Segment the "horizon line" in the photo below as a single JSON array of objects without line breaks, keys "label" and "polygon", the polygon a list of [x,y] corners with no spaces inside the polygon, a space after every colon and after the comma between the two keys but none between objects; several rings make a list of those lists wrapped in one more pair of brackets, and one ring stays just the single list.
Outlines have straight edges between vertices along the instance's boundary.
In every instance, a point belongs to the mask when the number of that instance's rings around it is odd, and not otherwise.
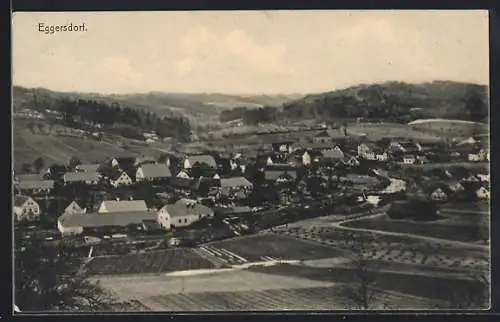
[{"label": "horizon line", "polygon": [[339,91],[355,87],[362,86],[380,85],[394,83],[401,83],[411,85],[418,85],[445,82],[460,84],[468,84],[489,87],[489,84],[480,83],[478,82],[458,81],[447,79],[433,79],[433,80],[410,82],[411,81],[394,80],[390,80],[358,83],[346,86],[343,86],[326,90],[320,90],[304,92],[276,92],[272,93],[268,92],[249,92],[245,93],[214,91],[213,92],[201,91],[197,92],[193,91],[180,91],[154,90],[139,92],[105,92],[83,91],[58,90],[40,86],[28,86],[16,84],[12,84],[12,88],[17,87],[35,90],[47,90],[52,92],[68,94],[96,95],[105,96],[119,96],[142,95],[160,94],[183,95],[215,95],[238,96],[267,96],[290,95],[299,95],[304,96],[325,93],[335,91]]}]

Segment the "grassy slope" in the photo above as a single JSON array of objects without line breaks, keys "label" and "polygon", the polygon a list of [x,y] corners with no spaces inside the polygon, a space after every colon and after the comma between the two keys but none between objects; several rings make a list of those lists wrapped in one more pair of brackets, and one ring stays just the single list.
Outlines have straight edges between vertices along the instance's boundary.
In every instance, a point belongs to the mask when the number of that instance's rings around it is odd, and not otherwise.
[{"label": "grassy slope", "polygon": [[158,157],[161,152],[161,147],[155,147],[149,146],[130,140],[122,139],[123,144],[128,146],[127,150],[111,142],[101,141],[71,137],[51,135],[35,134],[25,127],[18,123],[14,128],[14,169],[19,171],[24,163],[32,164],[35,159],[39,157],[43,158],[46,166],[54,163],[63,164],[67,164],[72,156],[77,157],[83,162],[88,162],[103,161],[108,158],[124,153],[130,153],[138,156],[143,154],[149,156]]}]

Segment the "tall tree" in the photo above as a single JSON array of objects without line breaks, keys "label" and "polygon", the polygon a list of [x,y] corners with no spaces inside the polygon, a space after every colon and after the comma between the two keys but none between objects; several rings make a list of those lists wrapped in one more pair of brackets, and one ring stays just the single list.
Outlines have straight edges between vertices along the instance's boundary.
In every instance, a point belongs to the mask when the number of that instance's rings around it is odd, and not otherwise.
[{"label": "tall tree", "polygon": [[350,263],[352,275],[352,281],[344,285],[339,288],[339,294],[343,299],[348,309],[368,310],[377,309],[384,302],[382,289],[378,286],[377,273],[377,268],[369,257],[368,241],[363,240],[363,236],[357,236],[351,235],[351,240],[354,240],[354,251],[351,255]]},{"label": "tall tree", "polygon": [[16,232],[15,269],[15,291],[14,302],[22,311],[101,311],[109,309],[109,305],[113,302],[113,297],[100,287],[99,283],[94,283],[89,280],[87,275],[75,266],[75,260],[68,248],[62,246],[48,247],[40,243],[31,243],[27,244],[20,238],[20,234]]},{"label": "tall tree", "polygon": [[38,157],[39,158],[35,159],[33,164],[34,168],[37,173],[41,173],[40,172],[43,168],[45,164],[45,163],[43,159],[44,158]]}]

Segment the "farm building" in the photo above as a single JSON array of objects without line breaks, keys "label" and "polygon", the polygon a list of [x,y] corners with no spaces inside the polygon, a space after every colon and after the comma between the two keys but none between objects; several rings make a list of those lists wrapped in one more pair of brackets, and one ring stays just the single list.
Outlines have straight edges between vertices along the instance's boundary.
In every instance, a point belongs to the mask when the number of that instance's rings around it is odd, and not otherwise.
[{"label": "farm building", "polygon": [[211,218],[215,215],[213,210],[203,205],[198,203],[194,200],[186,199],[181,199],[173,204],[168,204],[161,208],[158,214],[158,221],[163,228],[168,229],[172,227],[186,227],[203,218]]},{"label": "farm building", "polygon": [[98,213],[126,212],[130,211],[135,212],[148,211],[148,208],[144,200],[104,200],[101,204],[98,210]]},{"label": "farm building", "polygon": [[40,180],[38,181],[21,181],[17,184],[21,192],[31,194],[45,193],[49,193],[53,190],[54,186],[54,181],[52,180]]},{"label": "farm building", "polygon": [[137,169],[136,176],[136,181],[147,181],[164,180],[172,177],[171,170],[164,164],[143,164]]},{"label": "farm building", "polygon": [[252,192],[253,188],[253,184],[243,177],[234,177],[232,178],[224,178],[220,180],[220,189],[222,195],[227,196],[234,195],[242,199],[246,198]]},{"label": "farm building", "polygon": [[128,211],[126,212],[113,212],[102,214],[97,213],[79,214],[73,214],[65,213],[59,217],[57,225],[58,229],[63,236],[70,235],[79,235],[85,232],[110,233],[116,233],[121,232],[132,226],[142,227],[143,221],[152,220],[157,220],[157,212],[141,211]]},{"label": "farm building", "polygon": [[78,172],[76,173],[68,173],[64,174],[63,179],[65,184],[82,183],[84,183],[88,185],[97,185],[99,182],[100,178],[100,174],[96,172]]},{"label": "farm building", "polygon": [[75,167],[75,171],[78,172],[98,172],[98,170],[100,166],[100,164],[80,164]]},{"label": "farm building", "polygon": [[64,213],[69,213],[73,214],[78,213],[83,214],[81,213],[86,213],[86,209],[81,207],[76,201],[73,201],[65,208]]},{"label": "farm building", "polygon": [[189,169],[193,167],[196,163],[203,164],[215,169],[217,166],[216,162],[213,156],[209,155],[193,155],[185,159],[184,164],[184,169]]},{"label": "farm building", "polygon": [[40,207],[38,203],[30,197],[21,195],[16,195],[14,198],[13,212],[15,216],[15,220],[20,221],[32,221],[38,219],[41,213]]},{"label": "farm building", "polygon": [[120,171],[113,173],[110,177],[110,184],[114,187],[124,186],[132,184],[133,182],[132,178],[127,174],[128,173],[124,171],[118,172]]}]

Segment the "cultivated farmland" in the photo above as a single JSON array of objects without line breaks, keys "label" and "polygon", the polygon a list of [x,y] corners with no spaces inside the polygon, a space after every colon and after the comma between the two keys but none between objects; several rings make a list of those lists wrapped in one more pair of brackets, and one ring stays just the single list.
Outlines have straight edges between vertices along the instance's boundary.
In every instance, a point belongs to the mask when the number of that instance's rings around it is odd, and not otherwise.
[{"label": "cultivated farmland", "polygon": [[216,247],[222,249],[226,249],[245,258],[249,261],[260,261],[265,260],[265,257],[269,257],[286,260],[295,260],[321,258],[335,257],[342,254],[336,249],[326,246],[310,243],[293,238],[284,236],[270,235],[258,235],[223,241],[211,244]]},{"label": "cultivated farmland", "polygon": [[210,261],[200,256],[191,249],[185,248],[172,249],[119,256],[95,257],[86,267],[89,274],[94,275],[117,275],[128,274],[151,273],[158,273],[194,269],[208,269],[216,267]]}]

